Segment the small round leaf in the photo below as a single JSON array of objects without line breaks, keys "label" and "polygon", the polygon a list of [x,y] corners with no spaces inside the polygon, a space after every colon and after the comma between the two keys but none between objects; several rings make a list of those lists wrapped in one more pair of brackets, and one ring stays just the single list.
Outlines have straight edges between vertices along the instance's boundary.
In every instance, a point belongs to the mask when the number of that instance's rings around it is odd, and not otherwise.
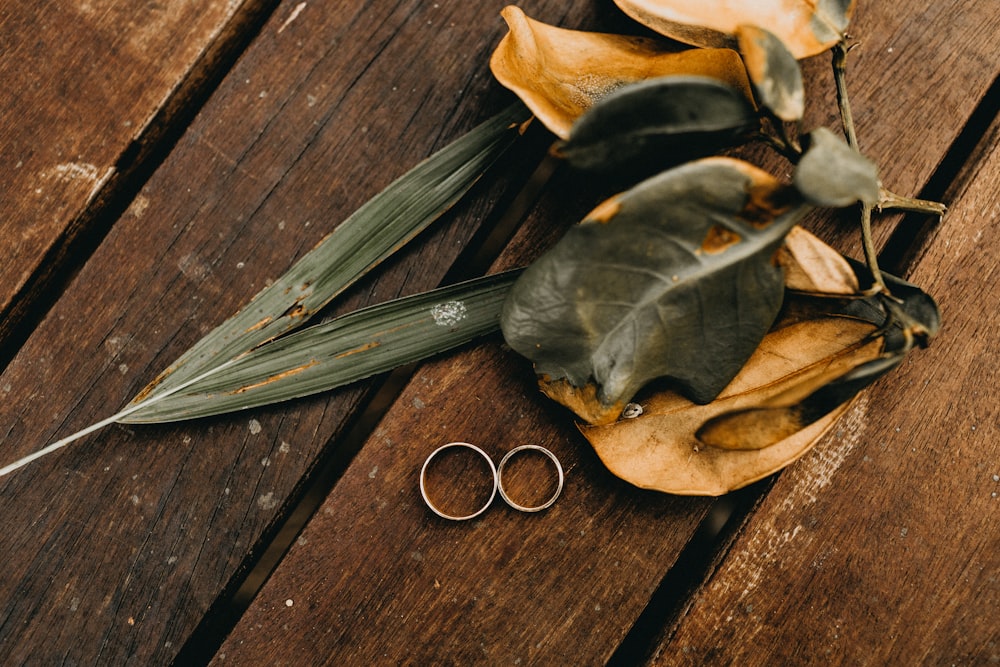
[{"label": "small round leaf", "polygon": [[795,169],[793,177],[794,184],[808,201],[818,206],[843,207],[859,202],[873,205],[879,200],[880,186],[876,165],[851,147],[842,139],[826,128],[819,128],[808,135],[808,148]]}]

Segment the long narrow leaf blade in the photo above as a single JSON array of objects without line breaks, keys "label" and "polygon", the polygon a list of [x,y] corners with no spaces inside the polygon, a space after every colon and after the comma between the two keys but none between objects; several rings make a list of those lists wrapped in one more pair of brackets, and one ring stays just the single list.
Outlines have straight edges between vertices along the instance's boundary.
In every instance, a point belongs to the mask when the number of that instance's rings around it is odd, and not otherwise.
[{"label": "long narrow leaf blade", "polygon": [[359,278],[417,235],[458,201],[517,138],[519,125],[529,117],[528,111],[517,103],[483,123],[416,166],[356,211],[280,278],[259,293],[242,309],[203,338],[164,371],[131,401],[133,406],[177,387],[246,352],[299,326]]},{"label": "long narrow leaf blade", "polygon": [[520,271],[511,271],[372,306],[299,331],[265,344],[184,390],[156,400],[118,420],[133,423],[155,423],[188,419],[225,413],[293,399],[325,391],[447,350],[499,329],[500,310],[507,293]]}]

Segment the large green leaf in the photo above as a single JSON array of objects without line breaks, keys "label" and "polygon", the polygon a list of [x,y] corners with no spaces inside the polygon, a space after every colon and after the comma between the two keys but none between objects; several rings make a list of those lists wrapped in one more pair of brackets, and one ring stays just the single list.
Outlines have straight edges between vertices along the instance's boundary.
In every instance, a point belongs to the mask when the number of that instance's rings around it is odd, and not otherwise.
[{"label": "large green leaf", "polygon": [[718,79],[696,76],[667,76],[628,85],[601,99],[573,125],[568,141],[560,145],[558,150],[574,167],[603,171],[631,170],[648,163],[658,168],[709,155],[739,142],[748,131],[759,126],[757,114],[744,94]]},{"label": "large green leaf", "polygon": [[510,347],[534,361],[546,392],[592,423],[610,422],[641,386],[656,378],[671,377],[692,401],[710,402],[736,374],[771,326],[782,302],[784,277],[771,259],[788,231],[808,209],[796,191],[747,163],[727,158],[707,158],[663,173],[602,204],[520,277],[504,306],[501,328]]},{"label": "large green leaf", "polygon": [[208,334],[172,364],[132,400],[133,406],[161,393],[185,384],[257,346],[301,325],[347,287],[414,237],[458,201],[516,139],[519,127],[530,115],[519,102],[485,122],[414,167],[361,207],[284,274],[259,293],[243,308]]},{"label": "large green leaf", "polygon": [[271,404],[322,392],[450,349],[498,329],[500,311],[504,299],[519,271],[490,276],[373,306],[301,330],[263,345],[186,389],[162,398],[149,400],[145,407],[122,418],[121,422],[144,423],[173,421],[207,416]]}]

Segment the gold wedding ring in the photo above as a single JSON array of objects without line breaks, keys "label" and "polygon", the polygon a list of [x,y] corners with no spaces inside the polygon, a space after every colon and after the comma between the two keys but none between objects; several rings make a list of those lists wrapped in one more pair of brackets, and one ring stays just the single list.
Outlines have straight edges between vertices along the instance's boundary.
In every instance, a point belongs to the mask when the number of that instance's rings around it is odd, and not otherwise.
[{"label": "gold wedding ring", "polygon": [[[497,470],[492,460],[487,453],[477,446],[463,442],[451,442],[440,447],[430,454],[422,467],[420,475],[420,489],[422,497],[429,508],[436,514],[445,519],[456,521],[468,520],[478,516],[487,510],[492,503],[496,495],[498,487],[498,477]],[[468,448],[478,453],[487,461],[492,477],[492,490],[486,503],[479,509],[471,514],[458,516],[445,513],[433,504],[428,495],[426,487],[426,472],[431,461],[440,453],[451,448]]]},{"label": "gold wedding ring", "polygon": [[[537,512],[552,506],[561,494],[565,479],[563,468],[555,455],[546,448],[535,445],[523,445],[510,450],[502,459],[499,466],[495,466],[489,455],[479,447],[465,442],[450,442],[433,451],[426,459],[421,470],[419,484],[422,497],[427,506],[438,516],[448,520],[459,521],[467,520],[477,517],[487,510],[492,503],[498,491],[505,502],[514,509],[523,512]],[[426,477],[428,468],[432,461],[439,453],[452,448],[467,448],[479,454],[487,461],[492,477],[492,489],[488,499],[484,505],[471,514],[458,516],[449,514],[441,510],[431,500],[426,489]],[[521,505],[510,498],[503,487],[502,477],[505,466],[515,456],[521,453],[532,451],[539,452],[551,460],[555,467],[558,477],[556,489],[550,498],[540,505],[534,506]]]},{"label": "gold wedding ring", "polygon": [[[564,485],[564,473],[560,462],[552,452],[543,447],[535,445],[523,445],[510,450],[503,458],[498,466],[497,479],[497,486],[500,494],[504,501],[514,509],[524,512],[537,512],[545,509],[553,505],[560,495]],[[545,502],[536,506],[524,506],[512,500],[505,491],[502,480],[504,467],[515,455],[528,451],[536,451],[541,453],[552,461],[556,469],[558,476],[557,488],[551,497]]]}]

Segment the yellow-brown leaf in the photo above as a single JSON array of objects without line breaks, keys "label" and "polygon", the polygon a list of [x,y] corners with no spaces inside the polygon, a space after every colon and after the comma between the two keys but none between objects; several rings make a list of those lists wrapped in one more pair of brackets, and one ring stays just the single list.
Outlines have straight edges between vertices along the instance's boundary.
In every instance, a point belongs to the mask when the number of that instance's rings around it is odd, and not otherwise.
[{"label": "yellow-brown leaf", "polygon": [[[668,390],[641,401],[643,413],[638,417],[603,426],[582,426],[582,432],[611,472],[639,487],[686,495],[718,495],[740,488],[773,473],[799,458],[819,439],[846,408],[846,403],[800,429],[801,424],[759,424],[763,432],[731,430],[726,434],[736,441],[742,436],[753,445],[767,444],[759,449],[725,449],[706,445],[696,437],[702,426],[715,416],[759,406],[775,407],[792,404],[818,386],[849,369],[878,357],[882,348],[881,339],[869,339],[875,328],[872,324],[844,318],[831,317],[792,324],[769,333],[740,373],[714,402],[699,406]],[[779,432],[784,436],[775,443],[769,443]]]},{"label": "yellow-brown leaf", "polygon": [[745,69],[738,54],[730,49],[691,49],[683,51],[668,51],[664,44],[650,39],[563,29],[545,24],[527,17],[522,10],[509,5],[501,13],[509,28],[509,33],[501,40],[490,60],[491,70],[499,82],[516,93],[547,128],[562,139],[568,139],[573,122],[601,98],[629,83],[666,75],[695,75],[713,77],[734,87],[752,99]]},{"label": "yellow-brown leaf", "polygon": [[709,47],[734,47],[737,29],[742,23],[764,26],[781,40],[795,57],[799,59],[825,51],[841,39],[854,8],[855,0],[615,0],[616,4],[633,19],[662,34],[685,43]]},{"label": "yellow-brown leaf", "polygon": [[795,225],[786,236],[784,245],[779,252],[778,260],[785,270],[785,284],[787,288],[802,292],[824,294],[849,295],[857,294],[860,288],[855,273],[841,254],[801,227]]}]

